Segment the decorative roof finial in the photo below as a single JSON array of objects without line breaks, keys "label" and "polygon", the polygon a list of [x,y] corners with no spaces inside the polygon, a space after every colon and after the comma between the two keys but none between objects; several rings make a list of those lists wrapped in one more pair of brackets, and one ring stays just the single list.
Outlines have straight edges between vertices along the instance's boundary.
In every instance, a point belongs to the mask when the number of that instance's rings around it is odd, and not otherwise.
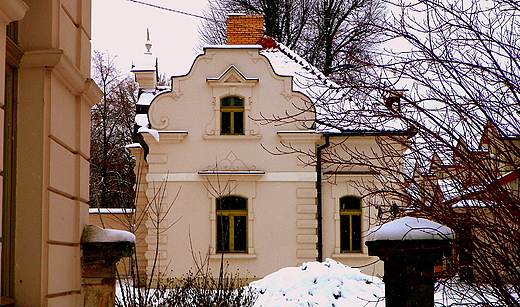
[{"label": "decorative roof finial", "polygon": [[149,30],[147,27],[147,40],[145,44],[146,50],[147,50],[145,54],[151,54],[151,51],[150,50],[152,46],[152,44],[150,40],[150,37]]}]

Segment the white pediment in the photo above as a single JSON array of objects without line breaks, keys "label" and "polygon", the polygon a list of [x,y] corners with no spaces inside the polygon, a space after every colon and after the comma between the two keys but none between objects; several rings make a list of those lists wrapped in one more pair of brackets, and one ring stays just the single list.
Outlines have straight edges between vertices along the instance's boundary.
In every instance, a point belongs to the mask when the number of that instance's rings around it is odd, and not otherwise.
[{"label": "white pediment", "polygon": [[210,85],[230,86],[230,85],[237,86],[244,85],[248,86],[252,86],[258,82],[258,78],[248,78],[238,70],[235,66],[232,65],[224,71],[219,77],[213,78],[207,78],[206,80]]}]

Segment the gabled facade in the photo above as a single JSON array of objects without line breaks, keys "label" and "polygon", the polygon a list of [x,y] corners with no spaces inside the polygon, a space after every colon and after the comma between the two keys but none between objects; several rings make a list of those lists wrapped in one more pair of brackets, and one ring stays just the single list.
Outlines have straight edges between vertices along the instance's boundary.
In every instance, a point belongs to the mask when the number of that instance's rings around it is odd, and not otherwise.
[{"label": "gabled facade", "polygon": [[[313,111],[314,101],[304,90],[311,88],[303,82],[319,80],[308,64],[302,66],[284,46],[266,49],[259,45],[245,45],[228,27],[228,40],[239,45],[207,46],[195,60],[189,73],[183,76],[173,77],[170,91],[157,93],[148,104],[146,114],[137,114],[137,121],[147,149],[143,178],[148,201],[163,195],[160,200],[164,222],[158,225],[148,220],[147,250],[148,270],[152,267],[156,247],[159,255],[159,271],[179,277],[193,266],[193,257],[208,255],[211,266],[217,269],[223,257],[233,270],[238,268],[250,277],[262,277],[281,268],[331,257],[348,265],[362,268],[365,273],[382,275],[382,264],[368,265],[378,259],[368,256],[364,241],[367,230],[377,224],[377,210],[370,207],[355,186],[362,181],[378,181],[376,174],[362,167],[339,173],[316,161],[320,152],[337,150],[346,145],[368,153],[379,152],[376,138],[386,135],[380,131],[321,132],[317,130]],[[242,23],[242,29],[255,24],[257,16],[232,15],[227,23]],[[277,149],[290,148],[301,153],[282,154]],[[260,35],[249,40],[258,43],[264,37],[259,30]],[[136,157],[144,157],[138,148],[132,148]],[[269,119],[284,118],[269,124]],[[141,205],[145,202],[141,193]]]},{"label": "gabled facade", "polygon": [[6,0],[0,2],[1,37],[0,86],[0,140],[2,155],[0,162],[0,181],[2,217],[1,264],[1,306],[83,306],[80,256],[80,238],[88,217],[88,197],[90,109],[101,97],[101,93],[90,77],[90,25],[91,19],[90,0],[74,0],[68,1]]}]

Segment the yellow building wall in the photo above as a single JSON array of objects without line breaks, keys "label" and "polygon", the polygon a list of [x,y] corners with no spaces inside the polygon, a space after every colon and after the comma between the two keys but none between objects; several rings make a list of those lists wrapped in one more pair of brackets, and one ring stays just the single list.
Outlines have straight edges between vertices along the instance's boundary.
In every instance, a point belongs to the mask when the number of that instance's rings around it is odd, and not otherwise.
[{"label": "yellow building wall", "polygon": [[100,91],[90,78],[90,0],[52,0],[48,1],[28,0],[26,1],[6,1],[26,6],[28,12],[19,18],[19,46],[24,52],[19,69],[17,138],[15,252],[14,298],[17,306],[83,306],[81,282],[80,248],[79,244],[83,228],[88,220],[88,196],[90,108],[102,98]]}]

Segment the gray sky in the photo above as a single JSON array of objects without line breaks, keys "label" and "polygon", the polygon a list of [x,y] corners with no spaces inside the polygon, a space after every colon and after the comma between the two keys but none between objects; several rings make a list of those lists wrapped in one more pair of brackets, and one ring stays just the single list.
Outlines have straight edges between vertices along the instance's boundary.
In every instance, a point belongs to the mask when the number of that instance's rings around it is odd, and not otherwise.
[{"label": "gray sky", "polygon": [[[131,67],[132,59],[136,59],[145,51],[146,29],[149,28],[153,46],[151,50],[154,55],[159,58],[159,73],[164,73],[168,76],[183,74],[187,73],[196,55],[195,48],[197,41],[197,28],[200,23],[201,19],[194,17],[155,8],[125,0],[92,0],[92,49],[104,52],[108,51],[113,55],[117,55],[118,65],[123,72],[128,72]],[[139,0],[141,1],[201,16],[207,0]]]}]

